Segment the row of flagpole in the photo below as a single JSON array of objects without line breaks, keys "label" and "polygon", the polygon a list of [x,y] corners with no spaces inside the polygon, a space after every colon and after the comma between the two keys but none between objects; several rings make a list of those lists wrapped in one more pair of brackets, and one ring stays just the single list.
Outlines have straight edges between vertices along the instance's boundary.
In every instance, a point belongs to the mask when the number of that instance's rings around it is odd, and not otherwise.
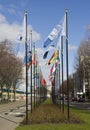
[{"label": "row of flagpole", "polygon": [[[60,97],[62,93],[62,97],[63,99],[62,102],[62,110],[64,114],[64,90],[63,86],[64,78],[63,63],[63,54],[64,56],[63,49],[63,37],[65,37],[66,41],[65,40],[66,44],[66,74],[67,86],[66,84],[67,88],[67,116],[68,120],[70,120],[69,105],[69,87],[68,72],[68,11],[66,8],[65,12],[65,16],[64,14],[63,20],[61,20],[61,22],[57,25],[56,26],[48,36],[45,41],[43,47],[48,49],[44,53],[43,57],[44,59],[47,58],[48,52],[49,54],[50,50],[54,50],[53,49],[55,50],[53,54],[49,60],[46,64],[47,65],[49,65],[53,63],[53,66],[51,67],[50,74],[50,78],[52,85],[52,100],[55,104],[55,93],[58,85],[59,85],[60,89],[59,87]],[[59,70],[59,74],[58,75],[57,68],[58,67],[59,67],[58,70]],[[61,101],[60,103],[60,108],[61,106]],[[59,82],[59,83],[56,81],[59,80]],[[60,66],[57,64],[61,64]],[[60,75],[60,71],[62,72]],[[59,59],[58,57],[59,54]],[[60,68],[61,65],[61,70]],[[52,69],[52,74],[51,72]],[[61,57],[61,61],[60,59]],[[59,79],[58,78],[59,75]],[[61,80],[61,84],[60,82]],[[62,88],[61,86],[62,84]]]},{"label": "row of flagpole", "polygon": [[[29,105],[28,96],[29,92],[28,91],[29,87],[28,85],[28,81],[30,81],[30,110],[32,114],[33,108],[33,102],[34,104],[34,109],[35,111],[35,107],[39,104],[37,103],[41,102],[41,95],[43,98],[43,95],[46,99],[46,93],[47,95],[46,88],[44,87],[42,87],[46,85],[46,82],[44,78],[43,77],[41,70],[39,66],[36,58],[35,43],[33,43],[32,38],[32,31],[30,31],[30,44],[28,49],[28,45],[27,32],[27,12],[25,12],[24,15],[24,20],[25,24],[24,22],[25,26],[24,24],[25,30],[24,29],[25,33],[24,31],[25,35],[24,33],[25,39],[25,57],[26,73],[26,124],[28,124],[28,103]],[[34,61],[32,58],[32,43],[35,46],[33,46],[34,48]],[[30,67],[30,77],[28,76],[29,70]],[[34,77],[32,74],[32,70],[34,70]],[[34,100],[32,94],[34,93]],[[33,78],[34,82],[33,84],[32,80]],[[44,84],[43,82],[44,79]],[[33,63],[33,67],[32,65]],[[35,68],[36,66],[36,70]]]},{"label": "row of flagpole", "polygon": [[[67,86],[67,115],[68,119],[70,118],[69,109],[69,89],[68,74],[68,21],[67,23],[68,19],[68,10],[66,10],[65,13],[65,18],[62,24],[62,26],[63,26],[67,27],[65,28],[62,27],[62,31],[60,32],[61,27],[59,26],[61,25],[56,26],[50,34],[46,40],[45,45],[44,43],[44,47],[49,46],[47,45],[51,45],[51,47],[55,47],[54,40],[55,40],[55,43],[58,42],[60,42],[60,38],[59,39],[59,41],[58,41],[57,40],[56,38],[59,33],[59,36],[62,37],[60,36],[65,36],[66,38],[66,70]],[[25,47],[26,63],[26,124],[28,124],[28,66],[27,62],[28,58],[27,60],[28,54],[27,56],[28,51],[27,38],[27,12],[25,12],[25,30],[26,28],[25,33]],[[60,50],[62,53],[61,60],[62,58],[62,93],[64,98],[63,83],[63,39],[61,37],[62,48],[62,50]],[[31,113],[32,111],[32,63],[30,67],[31,75],[30,79],[31,83]],[[54,77],[54,82],[52,82],[52,93],[56,94],[55,93],[55,82],[60,74],[58,74],[58,72],[56,77]],[[30,36],[30,56],[32,62],[32,30],[30,33],[31,38]],[[55,97],[53,94],[52,97],[53,101],[56,99],[54,99]],[[63,113],[64,111],[64,99],[63,101]],[[60,78],[59,80],[59,87],[60,85]],[[48,50],[47,53],[48,55]],[[57,54],[56,52],[55,55]],[[57,67],[57,62],[56,65]],[[60,57],[59,58],[60,60]],[[40,81],[41,83],[41,80]],[[40,90],[41,92],[41,89]],[[35,100],[35,97],[34,98]],[[34,105],[35,107],[35,104]]]}]

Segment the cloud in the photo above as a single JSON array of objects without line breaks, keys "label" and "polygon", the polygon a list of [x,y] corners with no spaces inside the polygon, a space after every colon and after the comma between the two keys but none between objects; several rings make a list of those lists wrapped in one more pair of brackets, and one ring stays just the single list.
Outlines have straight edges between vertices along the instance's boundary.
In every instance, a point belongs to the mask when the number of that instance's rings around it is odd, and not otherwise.
[{"label": "cloud", "polygon": [[89,30],[90,30],[90,23],[87,27],[86,25],[86,29]]},{"label": "cloud", "polygon": [[0,15],[0,24],[7,23],[5,16],[4,17],[1,13]]},{"label": "cloud", "polygon": [[[0,41],[2,41],[6,39],[13,41],[16,41],[17,36],[19,31],[21,27],[21,25],[19,23],[15,22],[14,22],[11,24],[9,23],[4,15],[0,14]],[[40,34],[34,30],[31,26],[32,25],[28,25],[29,29],[31,28],[33,33],[33,38],[32,36],[33,39],[31,40],[36,41],[40,39]]]},{"label": "cloud", "polygon": [[68,49],[71,50],[76,50],[77,48],[77,46],[72,45],[68,44]]}]

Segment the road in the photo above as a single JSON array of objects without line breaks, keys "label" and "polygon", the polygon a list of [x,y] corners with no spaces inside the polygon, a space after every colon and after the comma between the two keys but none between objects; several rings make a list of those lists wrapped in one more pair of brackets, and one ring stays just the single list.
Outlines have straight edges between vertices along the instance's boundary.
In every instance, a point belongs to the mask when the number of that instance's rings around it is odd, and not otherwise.
[{"label": "road", "polygon": [[73,106],[77,108],[86,110],[90,110],[90,102],[82,102],[72,101],[74,102],[70,102],[70,106]]},{"label": "road", "polygon": [[17,101],[15,102],[14,102],[6,104],[2,104],[2,106],[0,103],[0,130],[15,130],[15,128],[21,123],[25,116],[26,107],[25,106],[25,101]]}]

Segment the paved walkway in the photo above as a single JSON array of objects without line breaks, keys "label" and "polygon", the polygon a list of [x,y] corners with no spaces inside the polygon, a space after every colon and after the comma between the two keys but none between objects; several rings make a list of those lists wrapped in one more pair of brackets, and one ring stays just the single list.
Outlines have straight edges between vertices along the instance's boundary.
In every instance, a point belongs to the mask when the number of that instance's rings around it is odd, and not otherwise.
[{"label": "paved walkway", "polygon": [[15,129],[22,121],[25,117],[26,112],[25,114],[26,109],[25,105],[25,101],[15,101],[17,102],[7,103],[9,104],[4,104],[0,105],[0,130],[15,130]]}]

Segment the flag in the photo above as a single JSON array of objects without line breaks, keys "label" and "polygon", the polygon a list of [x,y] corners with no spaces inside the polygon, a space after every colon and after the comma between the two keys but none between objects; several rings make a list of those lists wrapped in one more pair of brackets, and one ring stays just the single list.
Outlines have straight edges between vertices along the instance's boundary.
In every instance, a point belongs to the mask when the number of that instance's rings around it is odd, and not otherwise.
[{"label": "flag", "polygon": [[55,62],[54,63],[52,71],[52,75],[55,75],[57,63],[57,61]]},{"label": "flag", "polygon": [[62,36],[66,36],[66,15],[65,13],[63,20],[61,32],[60,36],[61,35]]},{"label": "flag", "polygon": [[58,59],[59,51],[57,49],[53,54],[49,60],[46,64],[47,65],[51,65],[49,64],[56,62],[54,61]]},{"label": "flag", "polygon": [[55,75],[56,70],[57,62],[54,62],[54,63],[51,68],[50,71],[49,79],[51,82],[54,81]]},{"label": "flag", "polygon": [[66,36],[66,15],[65,13],[63,20],[62,26],[61,27],[61,31],[59,35],[59,38],[58,39],[56,48],[60,50],[61,50],[61,36]]},{"label": "flag", "polygon": [[50,50],[55,50],[56,48],[52,46],[50,46],[45,52],[43,56],[43,59],[46,59],[48,54]]},{"label": "flag", "polygon": [[50,67],[50,71],[49,80],[52,81],[52,72],[54,64],[53,64],[51,68]]},{"label": "flag", "polygon": [[[27,56],[27,63],[29,64],[31,61],[30,53],[28,53]],[[26,57],[25,55],[23,62],[25,65],[26,63]]]},{"label": "flag", "polygon": [[19,31],[17,38],[18,41],[25,41],[26,37],[26,19],[25,18],[27,13],[25,12],[23,20],[23,22]]},{"label": "flag", "polygon": [[36,53],[33,54],[32,52],[32,60],[33,61],[29,62],[28,67],[28,70],[31,64],[36,64]]},{"label": "flag", "polygon": [[51,44],[55,44],[55,39],[56,39],[61,27],[60,25],[56,25],[56,26],[48,36],[45,41],[43,47],[45,48]]},{"label": "flag", "polygon": [[36,53],[34,53],[34,57],[32,61],[32,64],[36,64]]},{"label": "flag", "polygon": [[[51,32],[54,32],[54,33],[51,34],[56,34],[56,35],[54,35],[54,37],[51,39],[51,41],[49,40],[49,42],[47,42],[48,41],[48,37],[47,40],[44,42],[44,49],[46,45],[46,47],[48,47],[48,49],[45,51],[45,53],[44,52],[43,59],[46,59],[50,51],[51,50],[54,49],[54,50],[61,50],[61,36],[66,36],[66,14],[64,15],[59,24],[58,24],[58,28],[56,28],[57,32],[55,31],[55,29],[53,29],[54,31]],[[53,35],[51,35],[52,37]],[[56,33],[55,32],[56,32]],[[49,47],[48,47],[49,46]]]},{"label": "flag", "polygon": [[60,20],[59,24],[56,25],[56,27],[54,27],[52,31],[48,36],[44,42],[43,48],[44,47],[45,48],[51,45],[54,45],[54,47],[58,38],[58,34],[60,37],[60,35],[64,35],[65,37],[66,30],[66,26],[65,28],[66,24],[66,16],[65,14],[61,20]]},{"label": "flag", "polygon": [[42,86],[46,86],[46,81],[43,77],[42,80]]}]

